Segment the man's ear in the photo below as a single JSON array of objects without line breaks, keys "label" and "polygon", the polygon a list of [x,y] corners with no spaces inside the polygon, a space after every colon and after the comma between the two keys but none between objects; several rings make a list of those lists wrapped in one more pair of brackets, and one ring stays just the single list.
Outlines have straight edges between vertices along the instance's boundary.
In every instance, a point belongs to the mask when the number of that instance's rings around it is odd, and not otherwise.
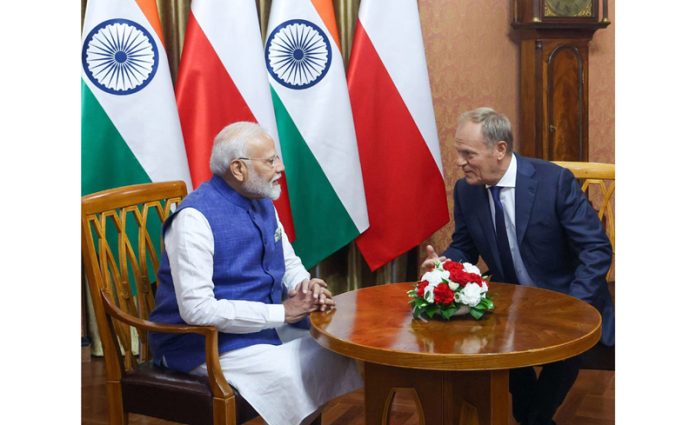
[{"label": "man's ear", "polygon": [[494,150],[495,150],[497,160],[502,160],[508,152],[508,146],[506,142],[504,141],[499,141],[497,142],[496,142]]},{"label": "man's ear", "polygon": [[247,173],[245,161],[237,160],[233,160],[230,164],[228,168],[230,174],[233,178],[241,183],[245,181]]}]

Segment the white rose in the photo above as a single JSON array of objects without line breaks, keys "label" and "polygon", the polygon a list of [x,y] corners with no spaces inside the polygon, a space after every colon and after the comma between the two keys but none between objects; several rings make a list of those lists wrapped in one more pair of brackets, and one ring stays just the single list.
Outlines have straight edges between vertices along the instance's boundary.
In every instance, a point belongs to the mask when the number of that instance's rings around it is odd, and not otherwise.
[{"label": "white rose", "polygon": [[480,276],[481,274],[480,269],[475,265],[468,263],[464,263],[463,266],[465,272],[470,273],[474,273]]},{"label": "white rose", "polygon": [[480,303],[482,294],[482,288],[478,284],[474,283],[467,283],[464,287],[464,289],[457,294],[461,294],[460,301],[467,306],[474,307]]},{"label": "white rose", "polygon": [[437,285],[435,285],[430,284],[424,288],[424,293],[423,297],[428,303],[432,304],[434,301],[434,290]]},{"label": "white rose", "polygon": [[452,291],[456,291],[459,287],[460,286],[457,282],[451,281],[448,282],[449,287]]},{"label": "white rose", "polygon": [[434,270],[427,272],[422,276],[421,281],[427,281],[429,284],[429,286],[435,286],[443,282],[443,278],[446,279],[450,276],[448,271],[442,271],[435,268]]},{"label": "white rose", "polygon": [[487,293],[488,289],[488,286],[486,282],[484,281],[482,281],[482,291],[483,293]]}]

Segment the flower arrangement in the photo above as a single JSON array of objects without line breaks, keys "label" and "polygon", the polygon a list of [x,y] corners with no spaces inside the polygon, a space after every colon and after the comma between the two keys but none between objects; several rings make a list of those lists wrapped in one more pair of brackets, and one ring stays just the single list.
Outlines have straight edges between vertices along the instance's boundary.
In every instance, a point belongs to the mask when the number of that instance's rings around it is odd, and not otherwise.
[{"label": "flower arrangement", "polygon": [[416,283],[413,289],[407,292],[413,312],[414,318],[432,318],[437,315],[447,320],[457,314],[469,314],[477,320],[484,316],[486,311],[492,311],[494,307],[493,301],[487,297],[488,285],[488,276],[482,276],[480,270],[475,265],[447,260],[443,262],[436,262],[435,267],[422,275],[421,281]]}]

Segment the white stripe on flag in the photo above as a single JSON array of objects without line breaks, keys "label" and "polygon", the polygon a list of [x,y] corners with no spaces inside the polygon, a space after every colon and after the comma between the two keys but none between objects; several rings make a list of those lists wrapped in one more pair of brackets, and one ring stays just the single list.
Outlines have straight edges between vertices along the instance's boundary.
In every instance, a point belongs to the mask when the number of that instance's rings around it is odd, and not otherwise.
[{"label": "white stripe on flag", "polygon": [[192,12],[244,100],[251,110],[258,122],[272,137],[276,143],[279,155],[278,135],[267,76],[258,70],[265,70],[265,63],[263,57],[263,46],[260,34],[255,0],[238,0],[234,1],[222,0],[197,0],[192,3]]},{"label": "white stripe on flag", "polygon": [[86,11],[82,42],[93,28],[103,22],[116,17],[133,21],[143,26],[151,34],[159,53],[158,67],[152,80],[142,90],[126,95],[116,95],[108,93],[97,87],[86,75],[83,68],[82,78],[106,113],[143,168],[153,181],[184,180],[190,191],[191,185],[183,140],[166,53],[158,36],[136,3],[132,1],[109,2],[89,1]]},{"label": "white stripe on flag", "polygon": [[[359,19],[380,57],[405,103],[435,160],[441,175],[444,175],[440,158],[440,151],[427,67],[417,3],[416,0],[363,0],[359,12]],[[423,77],[414,79],[415,74]]]}]

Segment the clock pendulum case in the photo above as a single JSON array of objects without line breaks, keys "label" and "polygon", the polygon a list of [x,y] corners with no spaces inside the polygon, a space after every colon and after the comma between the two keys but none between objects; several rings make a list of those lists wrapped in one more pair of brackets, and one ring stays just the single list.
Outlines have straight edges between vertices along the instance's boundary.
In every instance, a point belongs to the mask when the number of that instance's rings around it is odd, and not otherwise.
[{"label": "clock pendulum case", "polygon": [[513,0],[513,18],[512,27],[519,33],[520,57],[520,94],[521,98],[520,151],[523,155],[558,161],[588,161],[588,104],[589,44],[596,30],[605,28],[610,24],[607,14],[607,0],[602,0],[602,17],[599,12],[599,0]]}]

